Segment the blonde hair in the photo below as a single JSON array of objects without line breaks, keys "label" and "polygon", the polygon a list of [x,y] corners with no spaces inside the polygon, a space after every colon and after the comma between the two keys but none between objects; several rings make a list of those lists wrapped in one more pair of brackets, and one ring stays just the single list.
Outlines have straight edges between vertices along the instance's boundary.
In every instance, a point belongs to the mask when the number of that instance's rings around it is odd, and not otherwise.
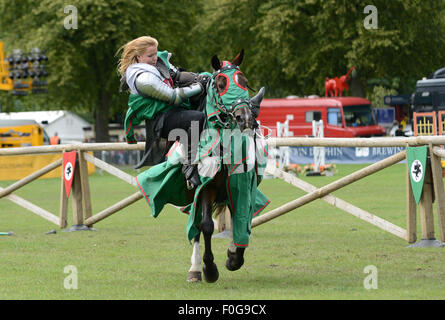
[{"label": "blonde hair", "polygon": [[115,55],[119,55],[122,50],[121,58],[119,60],[117,69],[120,75],[123,76],[130,65],[138,62],[137,60],[137,56],[141,56],[149,46],[158,46],[158,42],[155,38],[148,36],[141,36],[141,37],[134,39],[119,48]]}]

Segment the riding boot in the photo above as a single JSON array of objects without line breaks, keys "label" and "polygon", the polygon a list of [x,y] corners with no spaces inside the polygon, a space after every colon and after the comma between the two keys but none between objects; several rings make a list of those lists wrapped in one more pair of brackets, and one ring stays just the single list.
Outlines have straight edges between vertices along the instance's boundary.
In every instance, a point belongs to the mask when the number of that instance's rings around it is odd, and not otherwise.
[{"label": "riding boot", "polygon": [[190,129],[188,130],[189,144],[188,142],[187,158],[182,167],[182,172],[184,176],[187,181],[187,185],[188,189],[191,189],[201,184],[200,175],[199,177],[198,168],[198,164],[194,164],[193,162],[192,155],[192,146],[191,131]]},{"label": "riding boot", "polygon": [[167,145],[166,142],[161,139],[160,135],[160,128],[162,127],[164,116],[164,114],[158,114],[153,120],[145,119],[145,135],[146,139],[145,146],[145,150],[143,155],[138,164],[134,165],[134,169],[139,169],[145,166],[152,166],[160,163],[165,161],[165,157]]}]

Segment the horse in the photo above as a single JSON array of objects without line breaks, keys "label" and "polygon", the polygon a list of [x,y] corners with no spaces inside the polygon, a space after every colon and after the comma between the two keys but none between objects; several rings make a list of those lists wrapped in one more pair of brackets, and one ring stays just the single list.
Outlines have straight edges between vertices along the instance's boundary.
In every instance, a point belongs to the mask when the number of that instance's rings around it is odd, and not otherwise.
[{"label": "horse", "polygon": [[344,91],[349,89],[348,83],[347,83],[351,78],[350,73],[356,68],[352,67],[351,67],[346,74],[341,76],[340,78],[336,77],[334,78],[330,78],[326,77],[325,80],[325,97],[332,96],[336,97],[338,96],[342,96]]},{"label": "horse", "polygon": [[[252,111],[252,101],[256,101],[257,108],[264,94],[264,88],[253,98],[248,100],[242,97],[236,97],[231,105],[224,105],[220,98],[225,94],[234,94],[236,86],[246,91],[248,86],[248,80],[239,69],[244,57],[244,49],[229,62],[225,61],[221,62],[216,54],[212,57],[211,62],[214,72],[211,80],[208,84],[206,97],[208,102],[214,100],[219,109],[217,117],[227,127],[236,127],[241,133],[253,136],[258,128],[258,124]],[[201,232],[204,238],[204,253],[202,257],[204,278],[206,282],[211,283],[218,281],[219,274],[212,250],[212,235],[214,231],[214,221],[212,216],[213,212],[219,213],[224,211],[226,206],[220,204],[229,201],[226,187],[229,176],[230,165],[223,165],[209,183],[204,186],[200,192],[198,200],[201,206],[201,220],[197,234],[193,239],[193,250],[191,258],[191,265],[187,277],[187,282],[202,282],[201,263],[201,258],[199,246]],[[247,246],[235,245],[233,235],[227,251],[227,259],[225,265],[228,270],[233,271],[240,269],[244,263],[244,253]],[[237,86],[229,85],[231,80],[224,72],[231,69],[236,69],[232,79]],[[187,197],[191,200],[195,197],[198,186],[187,191]],[[233,209],[230,216],[234,218]],[[207,114],[207,128],[208,124],[209,115]]]},{"label": "horse", "polygon": [[325,80],[325,97],[332,96],[337,96],[338,94],[337,82],[336,82],[335,78],[333,79],[326,77]]},{"label": "horse", "polygon": [[348,81],[351,79],[350,73],[356,68],[352,67],[351,67],[345,75],[342,75],[337,81],[337,78],[336,77],[337,86],[339,93],[340,96],[342,96],[344,91],[349,89]]}]

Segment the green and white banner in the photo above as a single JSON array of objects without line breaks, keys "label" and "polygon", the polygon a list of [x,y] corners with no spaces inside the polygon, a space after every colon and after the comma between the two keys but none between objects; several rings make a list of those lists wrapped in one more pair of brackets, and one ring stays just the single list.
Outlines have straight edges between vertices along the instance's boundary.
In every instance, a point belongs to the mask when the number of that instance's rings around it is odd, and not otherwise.
[{"label": "green and white banner", "polygon": [[407,156],[408,168],[410,177],[411,185],[414,197],[417,204],[419,203],[422,193],[425,174],[426,169],[427,155],[427,146],[423,146],[419,147],[408,147],[406,151],[407,151]]}]

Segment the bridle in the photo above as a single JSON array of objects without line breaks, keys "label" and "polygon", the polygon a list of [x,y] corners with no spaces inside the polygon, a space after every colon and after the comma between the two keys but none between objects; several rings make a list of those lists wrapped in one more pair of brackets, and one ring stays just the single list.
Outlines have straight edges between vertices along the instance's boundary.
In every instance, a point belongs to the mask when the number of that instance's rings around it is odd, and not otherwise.
[{"label": "bridle", "polygon": [[[218,110],[224,115],[225,121],[221,118],[220,114],[215,115],[218,120],[225,128],[230,128],[232,123],[236,121],[235,112],[242,108],[247,108],[251,109],[251,105],[250,100],[244,99],[238,99],[234,102],[228,107],[224,103],[221,98],[216,87],[216,79],[218,75],[224,74],[224,71],[235,69],[240,71],[239,67],[235,65],[230,64],[221,68],[213,73],[211,79],[207,84],[207,90],[211,89],[215,105]],[[226,84],[229,86],[229,83]]]}]

